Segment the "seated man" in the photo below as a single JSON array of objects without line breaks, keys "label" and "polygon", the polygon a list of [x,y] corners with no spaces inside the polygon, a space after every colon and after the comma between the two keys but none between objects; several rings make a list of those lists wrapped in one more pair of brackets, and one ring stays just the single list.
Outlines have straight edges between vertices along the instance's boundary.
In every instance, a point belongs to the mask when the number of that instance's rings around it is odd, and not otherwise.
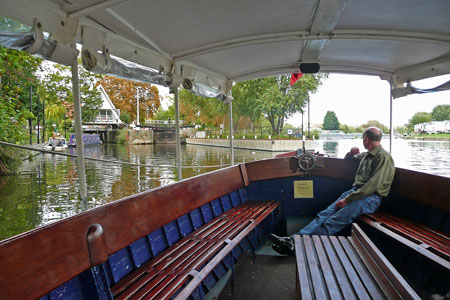
[{"label": "seated man", "polygon": [[[387,151],[383,149],[380,143],[382,135],[381,130],[375,127],[370,127],[365,130],[363,134],[363,144],[367,152],[359,153],[359,148],[352,148],[350,152],[346,155],[346,159],[352,157],[360,160],[353,185],[351,189],[342,193],[340,197],[327,208],[319,213],[316,218],[298,232],[301,235],[334,235],[340,231],[360,215],[367,213],[374,213],[380,204],[381,197],[387,197],[394,177],[395,169],[394,162],[391,156]],[[294,249],[293,236],[289,237],[279,237],[272,234],[271,239],[274,244],[273,249],[281,254],[294,254]]]}]

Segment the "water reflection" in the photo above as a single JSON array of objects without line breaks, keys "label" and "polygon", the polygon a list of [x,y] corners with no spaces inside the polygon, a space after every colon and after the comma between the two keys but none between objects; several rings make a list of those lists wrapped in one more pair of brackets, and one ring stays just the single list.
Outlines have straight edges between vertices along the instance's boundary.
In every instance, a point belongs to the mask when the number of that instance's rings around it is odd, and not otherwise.
[{"label": "water reflection", "polygon": [[326,153],[332,157],[336,157],[336,151],[338,146],[338,142],[336,141],[324,141],[323,144],[323,153]]},{"label": "water reflection", "polygon": [[[175,182],[177,177],[176,169],[166,165],[175,165],[175,144],[139,146],[135,145],[112,145],[90,146],[85,148],[85,157],[90,157],[134,163],[161,166],[153,168],[142,166],[109,163],[86,160],[87,202],[82,205],[78,195],[78,178],[75,158],[47,154],[35,156],[31,161],[24,161],[20,175],[0,178],[0,240],[78,213],[84,210],[140,192]],[[396,166],[450,177],[450,142],[438,142],[395,140],[393,155]],[[230,163],[230,153],[228,148],[187,145],[183,145],[181,151],[182,165],[197,166],[214,166],[209,168],[184,168],[182,172],[183,179],[218,169],[217,165],[226,165]],[[333,157],[343,158],[349,149],[356,146],[363,150],[362,139],[348,140],[316,141],[315,150]],[[251,161],[273,157],[274,153],[261,151],[235,149],[235,163]],[[389,141],[383,141],[383,146],[389,150]]]}]

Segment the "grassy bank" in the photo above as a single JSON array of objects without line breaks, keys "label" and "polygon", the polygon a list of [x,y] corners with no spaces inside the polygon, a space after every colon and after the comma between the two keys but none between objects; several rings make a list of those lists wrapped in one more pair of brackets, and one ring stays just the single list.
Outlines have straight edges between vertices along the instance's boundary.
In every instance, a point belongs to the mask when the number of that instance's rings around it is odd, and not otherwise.
[{"label": "grassy bank", "polygon": [[404,138],[409,139],[415,139],[430,140],[434,140],[438,141],[439,140],[446,141],[450,141],[450,133],[441,133],[439,134],[423,134],[411,135]]}]

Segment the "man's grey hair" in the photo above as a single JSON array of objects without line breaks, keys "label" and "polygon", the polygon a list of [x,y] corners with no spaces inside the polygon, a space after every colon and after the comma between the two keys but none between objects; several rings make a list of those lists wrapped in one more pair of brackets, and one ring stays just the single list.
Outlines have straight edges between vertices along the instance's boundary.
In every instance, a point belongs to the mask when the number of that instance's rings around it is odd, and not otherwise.
[{"label": "man's grey hair", "polygon": [[371,141],[381,141],[382,136],[382,132],[379,128],[375,127],[370,127],[366,129],[365,130],[363,134],[363,138],[366,137]]}]

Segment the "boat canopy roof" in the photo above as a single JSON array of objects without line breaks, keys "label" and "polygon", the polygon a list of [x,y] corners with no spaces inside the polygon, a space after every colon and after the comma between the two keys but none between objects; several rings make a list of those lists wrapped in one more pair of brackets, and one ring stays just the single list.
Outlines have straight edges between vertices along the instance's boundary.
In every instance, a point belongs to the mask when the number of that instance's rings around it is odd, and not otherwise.
[{"label": "boat canopy roof", "polygon": [[134,75],[142,80],[176,87],[186,79],[198,87],[218,88],[227,94],[233,82],[285,73],[294,73],[307,63],[319,63],[320,72],[375,75],[387,80],[397,87],[412,81],[450,73],[450,1],[446,0],[376,0],[297,0],[293,1],[253,0],[240,1],[234,0],[178,0],[162,1],[140,0],[1,0],[0,5],[1,15],[34,27],[35,41],[38,31],[50,32],[49,40],[54,41],[55,54],[48,54],[48,59],[63,63],[71,54],[67,47],[75,42],[82,45],[83,64],[95,72],[111,73],[118,72],[133,65],[139,69]]}]

